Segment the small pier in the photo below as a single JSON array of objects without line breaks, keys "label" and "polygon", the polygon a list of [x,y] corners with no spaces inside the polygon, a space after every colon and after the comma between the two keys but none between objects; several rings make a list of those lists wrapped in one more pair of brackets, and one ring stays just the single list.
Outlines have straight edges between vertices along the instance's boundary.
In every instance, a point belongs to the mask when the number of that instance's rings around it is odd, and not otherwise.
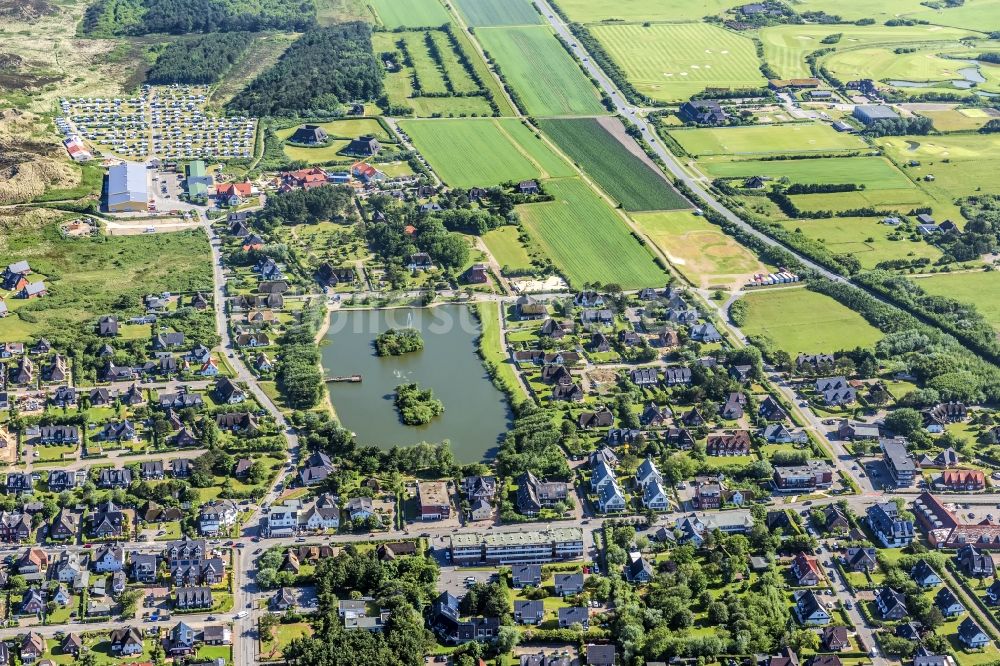
[{"label": "small pier", "polygon": [[325,382],[335,382],[340,383],[344,382],[349,383],[358,383],[362,382],[362,374],[351,374],[353,375],[339,376],[326,376],[324,379]]}]

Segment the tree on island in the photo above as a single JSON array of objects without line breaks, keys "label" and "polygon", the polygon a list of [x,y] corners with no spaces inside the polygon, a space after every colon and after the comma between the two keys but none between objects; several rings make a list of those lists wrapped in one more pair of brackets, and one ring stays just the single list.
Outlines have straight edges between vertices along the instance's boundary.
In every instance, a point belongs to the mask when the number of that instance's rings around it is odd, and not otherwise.
[{"label": "tree on island", "polygon": [[397,386],[395,390],[395,404],[399,412],[401,420],[407,425],[424,425],[443,413],[444,409],[443,403],[435,398],[431,389],[422,390],[416,382]]},{"label": "tree on island", "polygon": [[391,328],[377,335],[375,342],[377,356],[396,356],[424,349],[424,343],[420,334],[416,329],[410,328],[397,329]]}]

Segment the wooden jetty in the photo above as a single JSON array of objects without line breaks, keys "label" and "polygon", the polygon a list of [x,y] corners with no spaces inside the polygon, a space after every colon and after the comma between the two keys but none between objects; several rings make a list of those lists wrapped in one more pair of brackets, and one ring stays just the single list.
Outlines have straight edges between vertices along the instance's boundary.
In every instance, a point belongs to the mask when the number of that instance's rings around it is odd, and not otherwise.
[{"label": "wooden jetty", "polygon": [[339,382],[358,383],[362,382],[362,375],[358,374],[352,374],[354,375],[342,376],[327,376],[324,378],[325,382]]}]

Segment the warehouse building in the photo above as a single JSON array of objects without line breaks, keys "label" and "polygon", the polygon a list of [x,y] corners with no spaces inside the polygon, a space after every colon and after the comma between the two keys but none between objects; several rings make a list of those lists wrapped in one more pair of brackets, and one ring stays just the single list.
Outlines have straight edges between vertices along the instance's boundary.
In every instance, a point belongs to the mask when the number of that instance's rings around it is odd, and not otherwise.
[{"label": "warehouse building", "polygon": [[110,212],[144,212],[148,210],[149,198],[146,169],[144,165],[136,162],[124,162],[119,164],[109,167],[106,182],[106,210]]},{"label": "warehouse building", "polygon": [[894,120],[899,118],[898,114],[888,106],[882,105],[855,105],[852,115],[863,124],[868,125],[881,120]]}]

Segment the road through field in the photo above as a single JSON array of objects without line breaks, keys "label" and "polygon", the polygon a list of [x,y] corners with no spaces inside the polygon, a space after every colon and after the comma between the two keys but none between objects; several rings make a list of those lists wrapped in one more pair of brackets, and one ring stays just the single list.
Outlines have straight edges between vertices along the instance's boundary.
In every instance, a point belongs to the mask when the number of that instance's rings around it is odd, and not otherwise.
[{"label": "road through field", "polygon": [[731,222],[768,245],[782,248],[794,255],[803,265],[833,281],[850,284],[850,281],[835,273],[798,254],[772,238],[756,230],[728,209],[682,169],[674,156],[656,139],[654,130],[635,108],[628,104],[618,89],[602,70],[579,44],[574,36],[546,0],[533,0],[539,10],[560,37],[570,44],[575,57],[580,60],[590,76],[597,80],[603,90],[611,97],[617,112],[640,128],[648,143],[664,162],[671,175],[682,182],[711,208]]}]

